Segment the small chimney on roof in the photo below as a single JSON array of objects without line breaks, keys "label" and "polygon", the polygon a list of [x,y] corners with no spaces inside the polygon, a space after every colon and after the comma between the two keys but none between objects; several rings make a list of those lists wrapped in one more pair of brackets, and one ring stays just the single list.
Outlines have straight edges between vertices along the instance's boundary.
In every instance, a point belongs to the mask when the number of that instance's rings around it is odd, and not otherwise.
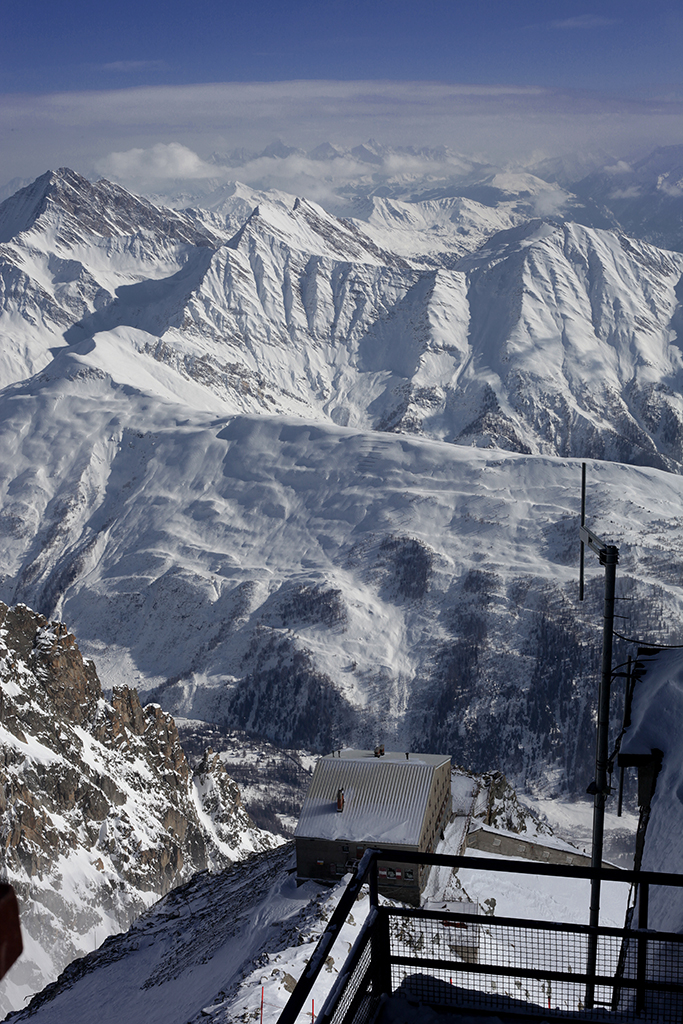
[{"label": "small chimney on roof", "polygon": [[344,808],[344,792],[343,788],[339,788],[337,794],[337,812],[342,812]]}]

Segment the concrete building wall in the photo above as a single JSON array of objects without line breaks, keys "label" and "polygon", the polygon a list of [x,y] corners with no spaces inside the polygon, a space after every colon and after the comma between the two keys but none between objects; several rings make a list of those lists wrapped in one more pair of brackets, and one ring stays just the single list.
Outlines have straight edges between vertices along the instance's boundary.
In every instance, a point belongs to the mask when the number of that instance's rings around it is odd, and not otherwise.
[{"label": "concrete building wall", "polygon": [[450,761],[435,769],[427,801],[419,845],[419,849],[424,852],[433,852],[444,828],[450,819],[452,798],[451,793],[451,780]]},{"label": "concrete building wall", "polygon": [[[497,854],[504,857],[517,857],[551,864],[590,867],[591,859],[590,855],[552,848],[525,838],[499,834],[480,827],[466,836],[466,848]],[[603,861],[603,867],[613,867],[613,865]]]},{"label": "concrete building wall", "polygon": [[[354,871],[366,848],[366,843],[344,842],[296,837],[297,877],[300,881],[309,878],[317,881],[331,883],[350,871]],[[382,894],[395,899],[417,905],[426,876],[420,865],[392,862],[390,858],[390,848],[387,848],[387,860],[382,860],[379,866],[378,888]],[[376,848],[376,844],[367,844]],[[400,847],[405,850],[410,848]]]}]

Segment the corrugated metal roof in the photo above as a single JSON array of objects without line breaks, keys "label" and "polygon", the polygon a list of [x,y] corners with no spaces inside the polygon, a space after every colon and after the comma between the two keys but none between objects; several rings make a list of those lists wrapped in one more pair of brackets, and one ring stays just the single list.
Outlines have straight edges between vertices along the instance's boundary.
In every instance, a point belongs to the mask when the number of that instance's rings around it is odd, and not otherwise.
[{"label": "corrugated metal roof", "polygon": [[[299,837],[412,846],[418,846],[427,803],[435,768],[450,758],[437,755],[413,755],[407,761],[404,754],[388,753],[380,759],[365,751],[342,751],[342,757],[328,755],[318,762],[301,813],[295,835]],[[337,812],[337,792],[341,787],[344,791],[344,811]]]}]

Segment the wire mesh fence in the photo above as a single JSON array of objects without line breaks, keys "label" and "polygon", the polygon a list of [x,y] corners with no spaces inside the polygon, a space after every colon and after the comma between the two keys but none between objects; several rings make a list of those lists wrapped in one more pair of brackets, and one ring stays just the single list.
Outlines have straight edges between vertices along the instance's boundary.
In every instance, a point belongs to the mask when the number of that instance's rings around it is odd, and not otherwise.
[{"label": "wire mesh fence", "polygon": [[[358,938],[315,1024],[379,1024],[396,999],[419,1006],[416,1013],[404,1019],[420,1021],[420,1005],[445,1011],[520,1014],[540,1020],[564,1019],[652,1024],[683,1024],[683,935],[648,929],[648,885],[683,888],[683,879],[671,874],[596,869],[605,881],[631,881],[639,886],[638,928],[613,928],[482,915],[460,903],[440,910],[391,905],[380,906],[377,885],[377,851],[366,851],[363,861],[336,908],[306,970],[281,1015],[279,1024],[298,1024],[304,1002],[366,878],[369,882],[371,909]],[[488,861],[471,857],[466,863],[477,870],[576,878],[593,877],[594,869]],[[460,868],[464,858],[421,854],[423,862]]]},{"label": "wire mesh fence", "polygon": [[660,1022],[664,1024],[681,1024],[683,1017],[683,936],[654,936],[650,933],[640,936],[628,936],[624,941],[619,971],[615,980],[613,1007],[629,1019],[633,1017]]},{"label": "wire mesh fence", "polygon": [[318,1024],[368,1024],[375,1020],[382,995],[383,988],[377,969],[379,932],[376,914],[373,923],[363,930],[344,967],[342,975],[335,986],[318,1019]]},{"label": "wire mesh fence", "polygon": [[[547,1017],[581,1016],[586,1010],[586,970],[590,930],[583,926],[452,915],[442,917],[416,912],[389,911],[389,957],[392,994],[425,1004],[446,1007],[466,1007],[476,1010],[534,1013]],[[599,929],[593,1001],[590,1016],[623,1021],[647,1020],[671,1024],[683,1022],[683,996],[682,973],[683,937],[630,937],[631,952],[621,956],[626,933],[617,929]],[[647,961],[638,960],[643,941],[648,946]]]}]

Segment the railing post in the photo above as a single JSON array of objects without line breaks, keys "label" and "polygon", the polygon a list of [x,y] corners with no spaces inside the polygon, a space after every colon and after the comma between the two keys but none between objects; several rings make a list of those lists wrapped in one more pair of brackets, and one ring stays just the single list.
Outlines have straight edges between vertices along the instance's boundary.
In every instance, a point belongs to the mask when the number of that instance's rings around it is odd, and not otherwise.
[{"label": "railing post", "polygon": [[372,975],[373,992],[379,996],[391,993],[391,980],[389,930],[389,919],[387,909],[379,907],[378,878],[378,864],[380,852],[374,850],[368,871],[369,897],[370,909],[374,908],[377,912],[377,917],[373,929],[371,940]]},{"label": "railing post", "polygon": [[391,995],[392,989],[390,944],[389,919],[389,912],[387,907],[378,909],[378,915],[373,929],[371,953],[372,959],[373,994],[380,996],[384,994]]},{"label": "railing post", "polygon": [[[641,1014],[645,1008],[646,993],[645,984],[647,972],[647,938],[644,934],[638,937],[637,966],[636,978],[637,982],[636,991],[636,1013]],[[649,884],[641,882],[639,886],[638,901],[638,930],[645,932],[648,927]]]},{"label": "railing post", "polygon": [[377,852],[373,852],[368,874],[369,898],[370,907],[376,908],[379,906],[378,895],[378,856]]}]

